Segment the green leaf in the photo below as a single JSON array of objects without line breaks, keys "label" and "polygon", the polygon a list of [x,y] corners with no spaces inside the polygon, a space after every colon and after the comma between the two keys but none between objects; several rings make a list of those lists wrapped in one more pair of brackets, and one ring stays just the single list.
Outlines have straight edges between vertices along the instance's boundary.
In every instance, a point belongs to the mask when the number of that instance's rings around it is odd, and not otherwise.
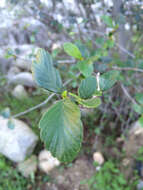
[{"label": "green leaf", "polygon": [[143,114],[143,106],[141,106],[138,104],[133,104],[132,107],[134,110],[136,112],[140,114]]},{"label": "green leaf", "polygon": [[111,17],[107,15],[103,15],[101,18],[106,25],[112,28],[113,26],[113,22]]},{"label": "green leaf", "polygon": [[81,98],[75,94],[71,93],[68,94],[75,98],[76,101],[80,104],[87,108],[94,108],[98,107],[101,103],[101,102],[100,98],[96,97],[94,97],[90,99],[86,99],[86,100]]},{"label": "green leaf", "polygon": [[5,118],[10,118],[11,114],[11,111],[9,107],[8,107],[3,110],[2,111],[0,114],[1,115]]},{"label": "green leaf", "polygon": [[64,47],[64,51],[70,56],[75,57],[77,59],[78,59],[82,60],[83,58],[81,53],[78,47],[75,45],[69,42],[68,42],[66,43],[65,43],[63,47]]},{"label": "green leaf", "polygon": [[82,60],[84,61],[79,61],[77,64],[77,66],[81,73],[86,77],[92,76],[91,75],[93,72],[94,71],[93,64],[88,62],[87,60]]},{"label": "green leaf", "polygon": [[61,162],[71,162],[76,156],[80,149],[83,136],[83,131],[82,124],[80,118],[80,111],[78,107],[75,103],[71,102],[71,100],[67,98],[60,101],[59,101],[50,108],[43,116],[40,122],[40,130],[41,128],[40,134],[41,138],[44,142],[47,149],[51,152],[53,156],[58,158]]},{"label": "green leaf", "polygon": [[100,86],[101,90],[107,90],[111,88],[119,79],[120,75],[120,72],[118,71],[111,70],[113,71],[109,71],[105,73],[102,75],[101,74],[100,81]]},{"label": "green leaf", "polygon": [[96,78],[92,76],[89,77],[83,80],[82,81],[79,87],[78,92],[79,96],[84,99],[88,99],[93,97],[91,96],[93,96],[95,91],[96,91],[97,85]]},{"label": "green leaf", "polygon": [[85,100],[81,99],[83,100],[79,101],[80,104],[87,108],[94,108],[98,107],[101,103],[101,99],[97,97],[96,97],[89,99]]},{"label": "green leaf", "polygon": [[143,105],[143,93],[137,93],[135,97],[138,102],[142,105]]},{"label": "green leaf", "polygon": [[37,54],[37,58],[36,62],[33,62],[32,67],[32,72],[35,80],[37,84],[38,85],[43,88],[56,93],[61,93],[63,87],[62,84],[61,78],[59,73],[57,69],[55,69],[53,65],[53,61],[51,55],[49,53],[42,49],[39,49],[38,53]]},{"label": "green leaf", "polygon": [[87,58],[91,55],[90,54],[86,46],[80,42],[77,42],[76,44],[80,51],[82,55],[82,57]]},{"label": "green leaf", "polygon": [[14,129],[15,127],[15,126],[14,122],[10,119],[9,118],[7,125],[9,129]]},{"label": "green leaf", "polygon": [[142,127],[143,127],[143,115],[138,119],[140,120],[138,120]]}]

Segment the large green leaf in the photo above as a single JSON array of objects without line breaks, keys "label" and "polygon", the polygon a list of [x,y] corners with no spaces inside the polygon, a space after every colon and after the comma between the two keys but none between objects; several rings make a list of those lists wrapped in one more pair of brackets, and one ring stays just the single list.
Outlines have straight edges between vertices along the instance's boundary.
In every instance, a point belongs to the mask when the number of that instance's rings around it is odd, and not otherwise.
[{"label": "large green leaf", "polygon": [[71,101],[67,98],[60,101],[59,101],[48,110],[43,116],[40,122],[40,126],[41,130],[40,134],[41,138],[44,142],[47,149],[51,152],[53,156],[57,157],[61,162],[71,162],[76,156],[80,149],[83,136],[83,131],[82,124],[80,118],[80,111],[77,105]]},{"label": "large green leaf", "polygon": [[109,71],[100,76],[100,86],[101,90],[104,90],[102,91],[110,89],[119,79],[120,77],[120,73],[121,72],[117,71],[111,70],[113,71]]},{"label": "large green leaf", "polygon": [[78,92],[79,96],[84,99],[88,99],[92,97],[93,96],[95,91],[96,91],[97,85],[96,78],[92,76],[89,77],[83,80],[82,81],[79,87]]},{"label": "large green leaf", "polygon": [[37,54],[37,58],[36,62],[33,62],[32,67],[32,72],[35,80],[37,84],[38,85],[43,88],[53,92],[60,93],[62,90],[62,83],[61,78],[57,69],[53,66],[53,62],[52,58],[49,53],[42,49],[39,49]]},{"label": "large green leaf", "polygon": [[94,69],[93,64],[87,60],[82,60],[84,61],[79,61],[77,64],[77,66],[81,73],[86,77],[92,76],[90,75],[93,73]]},{"label": "large green leaf", "polygon": [[66,43],[65,43],[63,47],[64,47],[64,51],[69,55],[76,58],[77,59],[81,59],[79,60],[83,59],[82,55],[78,47],[75,45],[69,42],[68,42]]}]

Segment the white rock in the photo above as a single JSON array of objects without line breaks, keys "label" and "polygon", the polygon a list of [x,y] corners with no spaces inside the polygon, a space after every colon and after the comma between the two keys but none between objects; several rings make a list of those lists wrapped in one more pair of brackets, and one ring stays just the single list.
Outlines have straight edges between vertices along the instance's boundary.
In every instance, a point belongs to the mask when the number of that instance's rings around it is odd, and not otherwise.
[{"label": "white rock", "polygon": [[9,79],[9,83],[18,84],[19,84],[30,87],[34,87],[35,86],[35,82],[34,81],[31,73],[27,72],[24,72],[20,73],[10,78]]},{"label": "white rock", "polygon": [[30,60],[28,61],[29,60],[25,61],[27,60],[17,59],[15,63],[15,66],[19,67],[20,69],[24,69],[28,71],[30,71],[31,67],[31,63]]},{"label": "white rock", "polygon": [[104,159],[103,155],[99,152],[95,152],[93,155],[93,160],[99,164],[100,165],[102,165],[104,163]]},{"label": "white rock", "polygon": [[75,0],[63,0],[63,2],[67,10],[69,10],[76,14],[80,13],[79,12],[78,8],[76,4]]},{"label": "white rock", "polygon": [[10,67],[10,68],[8,72],[8,78],[10,78],[14,76],[15,76],[15,75],[20,73],[20,69],[15,66],[14,66]]},{"label": "white rock", "polygon": [[21,172],[24,177],[29,177],[30,175],[31,174],[36,172],[38,164],[37,157],[34,155],[32,155],[32,156],[23,162],[18,163],[18,170]]},{"label": "white rock", "polygon": [[61,44],[59,43],[54,43],[52,46],[52,51],[56,49],[61,48]]},{"label": "white rock", "polygon": [[13,89],[12,94],[15,98],[16,98],[20,100],[28,97],[28,95],[25,89],[22,85],[18,85]]},{"label": "white rock", "polygon": [[60,165],[59,159],[58,161],[57,158],[54,158],[49,151],[45,150],[42,150],[39,155],[39,168],[44,172],[48,174],[53,168]]},{"label": "white rock", "polygon": [[38,138],[28,126],[27,124],[26,124],[22,121],[15,119],[10,120],[13,122],[14,126],[14,128],[12,129],[8,128],[8,122],[9,120],[4,118],[0,116],[0,153],[4,155],[11,160],[15,162],[19,162],[24,161],[24,159],[32,153],[35,146],[37,142]]}]

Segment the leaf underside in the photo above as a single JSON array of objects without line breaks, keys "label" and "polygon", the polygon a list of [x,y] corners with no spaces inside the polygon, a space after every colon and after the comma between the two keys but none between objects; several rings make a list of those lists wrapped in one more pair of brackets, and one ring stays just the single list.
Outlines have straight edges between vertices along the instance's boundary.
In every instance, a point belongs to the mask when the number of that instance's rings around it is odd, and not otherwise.
[{"label": "leaf underside", "polygon": [[79,103],[85,107],[88,108],[97,108],[101,103],[101,99],[97,97],[96,97],[94,98],[93,98],[85,100],[81,100]]},{"label": "leaf underside", "polygon": [[53,62],[52,58],[49,53],[42,49],[39,49],[38,53],[37,54],[37,58],[36,62],[33,62],[32,67],[32,72],[35,80],[38,86],[42,87],[43,88],[56,93],[60,93],[61,92],[63,87],[62,84],[61,78],[59,73],[57,69],[53,66]]}]

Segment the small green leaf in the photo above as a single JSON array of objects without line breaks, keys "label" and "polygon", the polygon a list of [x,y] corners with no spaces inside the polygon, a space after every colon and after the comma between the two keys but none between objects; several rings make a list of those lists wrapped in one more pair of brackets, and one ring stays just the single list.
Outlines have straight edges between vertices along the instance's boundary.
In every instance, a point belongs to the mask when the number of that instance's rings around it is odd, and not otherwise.
[{"label": "small green leaf", "polygon": [[83,58],[81,53],[78,47],[75,45],[69,42],[68,42],[66,43],[65,43],[63,47],[64,47],[64,51],[70,56],[75,57],[77,59],[78,59],[82,60]]},{"label": "small green leaf", "polygon": [[78,93],[81,98],[86,99],[92,98],[92,97],[94,94],[96,90],[97,86],[97,82],[95,77],[91,76],[83,80],[82,81],[79,87],[78,92]]},{"label": "small green leaf", "polygon": [[138,120],[142,127],[143,127],[143,115],[138,119],[140,120]]},{"label": "small green leaf", "polygon": [[80,104],[87,108],[94,108],[98,107],[101,103],[101,99],[97,97],[94,97],[90,99],[86,99],[86,100],[81,98],[75,94],[71,93],[68,94],[75,98],[76,101]]},{"label": "small green leaf", "polygon": [[62,92],[62,98],[67,98],[67,92],[68,94],[67,90],[66,90]]},{"label": "small green leaf", "polygon": [[41,128],[40,134],[41,138],[44,142],[47,149],[51,152],[53,156],[58,158],[61,162],[71,162],[76,156],[80,149],[83,136],[83,131],[82,124],[80,118],[80,111],[78,107],[75,103],[71,102],[71,100],[67,98],[60,101],[59,101],[50,108],[43,116],[40,122],[40,130]]},{"label": "small green leaf", "polygon": [[85,100],[81,99],[83,100],[79,101],[80,104],[87,108],[94,108],[98,107],[101,103],[101,99],[97,97],[96,97],[89,99]]},{"label": "small green leaf", "polygon": [[141,106],[138,104],[133,104],[132,107],[134,110],[136,112],[140,114],[143,114],[143,106]]},{"label": "small green leaf", "polygon": [[1,115],[5,118],[10,118],[11,114],[11,111],[9,107],[8,107],[3,110],[2,111],[0,114]]},{"label": "small green leaf", "polygon": [[142,105],[143,105],[143,93],[137,93],[135,97],[138,102]]},{"label": "small green leaf", "polygon": [[15,125],[13,121],[11,120],[13,119],[9,119],[8,122],[7,126],[8,126],[9,129],[14,129]]},{"label": "small green leaf", "polygon": [[103,15],[101,18],[106,25],[112,28],[114,25],[113,26],[113,21],[111,17],[107,15]]},{"label": "small green leaf", "polygon": [[56,93],[61,93],[63,88],[61,78],[59,73],[57,69],[54,68],[53,63],[52,57],[51,57],[49,53],[42,49],[39,49],[38,53],[37,54],[37,58],[36,62],[33,62],[32,67],[32,72],[35,80],[37,84],[38,85],[43,88]]},{"label": "small green leaf", "polygon": [[100,81],[100,86],[101,90],[107,90],[111,88],[119,79],[120,75],[120,72],[118,71],[111,70],[113,71],[109,71],[105,73],[102,75],[101,74]]},{"label": "small green leaf", "polygon": [[88,62],[87,60],[82,60],[84,61],[79,61],[77,64],[77,66],[81,73],[86,77],[92,76],[91,75],[93,72],[94,71],[93,64]]},{"label": "small green leaf", "polygon": [[82,57],[87,58],[91,55],[90,54],[86,46],[80,42],[77,42],[76,44],[80,51],[82,55]]}]

